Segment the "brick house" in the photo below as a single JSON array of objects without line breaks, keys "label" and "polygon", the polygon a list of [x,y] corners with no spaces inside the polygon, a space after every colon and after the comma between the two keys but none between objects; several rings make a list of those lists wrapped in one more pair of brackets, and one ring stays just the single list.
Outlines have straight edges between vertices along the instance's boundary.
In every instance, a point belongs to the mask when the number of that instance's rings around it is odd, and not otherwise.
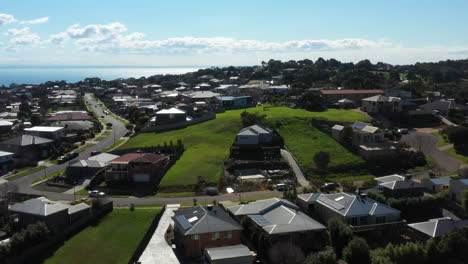
[{"label": "brick house", "polygon": [[241,234],[242,226],[238,223],[220,206],[215,205],[213,206],[198,206],[191,208],[181,209],[174,211],[175,215],[173,218],[174,222],[174,234],[177,247],[181,249],[187,257],[197,257],[202,256],[204,248],[211,248],[229,246],[241,244]]},{"label": "brick house", "polygon": [[141,183],[156,182],[162,176],[161,172],[169,161],[169,156],[151,153],[129,153],[109,162],[110,168],[105,173],[105,180],[108,182],[132,182]]}]

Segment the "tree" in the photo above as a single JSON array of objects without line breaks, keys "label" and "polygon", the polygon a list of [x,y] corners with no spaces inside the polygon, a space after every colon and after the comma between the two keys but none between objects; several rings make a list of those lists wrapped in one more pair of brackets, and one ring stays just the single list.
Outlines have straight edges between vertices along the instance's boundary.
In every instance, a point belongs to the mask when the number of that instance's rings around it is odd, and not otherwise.
[{"label": "tree", "polygon": [[370,264],[371,262],[370,253],[368,245],[365,239],[358,237],[356,237],[351,240],[346,248],[344,248],[343,253],[344,260],[349,264]]},{"label": "tree", "polygon": [[320,93],[316,91],[311,91],[307,92],[299,98],[298,102],[299,106],[307,110],[312,111],[319,111],[324,109],[323,104],[324,106],[324,101]]},{"label": "tree", "polygon": [[43,121],[43,119],[41,115],[39,115],[35,114],[31,116],[30,121],[32,125],[32,126],[36,126],[40,125]]},{"label": "tree", "polygon": [[[449,233],[442,237],[441,241],[439,243],[439,247],[441,255],[446,262],[444,263],[464,263],[468,258],[468,227],[464,227],[460,228],[456,228],[450,231]],[[454,261],[458,260],[459,262]]]},{"label": "tree", "polygon": [[331,218],[328,222],[328,230],[329,234],[330,242],[332,246],[335,250],[335,253],[339,256],[341,256],[341,253],[343,249],[353,237],[353,233],[350,227],[344,223],[343,223],[341,219],[334,217],[335,218]]},{"label": "tree", "polygon": [[254,113],[250,113],[246,111],[245,111],[241,113],[241,120],[244,128],[245,127],[246,127],[257,124],[260,125],[264,124],[266,119],[266,115],[263,115]]},{"label": "tree", "polygon": [[322,170],[326,170],[330,161],[330,155],[328,152],[320,151],[314,155],[314,161],[318,169]]},{"label": "tree", "polygon": [[299,246],[291,242],[285,242],[277,242],[268,250],[268,255],[270,262],[267,263],[278,264],[302,264],[305,258],[304,254]]},{"label": "tree", "polygon": [[326,250],[315,253],[312,254],[308,256],[304,262],[304,264],[336,264],[336,255],[332,248],[327,248]]},{"label": "tree", "polygon": [[468,190],[464,190],[461,195],[461,204],[463,209],[468,212]]}]

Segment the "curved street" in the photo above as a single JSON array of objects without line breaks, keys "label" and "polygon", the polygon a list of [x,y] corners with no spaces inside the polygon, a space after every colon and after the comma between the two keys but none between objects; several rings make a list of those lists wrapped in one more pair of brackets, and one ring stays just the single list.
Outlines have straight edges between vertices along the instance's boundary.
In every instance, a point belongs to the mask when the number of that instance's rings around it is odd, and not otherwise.
[{"label": "curved street", "polygon": [[453,172],[459,169],[460,165],[461,165],[460,161],[445,152],[440,150],[437,147],[438,137],[431,134],[419,132],[412,132],[401,137],[401,142],[405,142],[412,147],[418,150],[421,150],[424,154],[429,156],[433,158],[436,164],[435,168],[433,170],[434,172],[443,174]]}]

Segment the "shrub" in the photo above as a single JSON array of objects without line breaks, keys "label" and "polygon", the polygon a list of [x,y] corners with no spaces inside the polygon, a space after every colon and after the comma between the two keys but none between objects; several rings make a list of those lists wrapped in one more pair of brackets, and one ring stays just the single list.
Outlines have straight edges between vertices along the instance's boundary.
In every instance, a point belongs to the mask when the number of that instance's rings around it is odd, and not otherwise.
[{"label": "shrub", "polygon": [[304,262],[304,264],[336,264],[336,255],[333,250],[334,249],[328,248],[326,250],[315,253],[308,256]]},{"label": "shrub", "polygon": [[370,253],[368,245],[365,239],[357,237],[356,237],[351,240],[346,248],[344,248],[343,253],[344,260],[349,264],[370,264],[371,262]]},{"label": "shrub", "polygon": [[341,219],[334,217],[335,218],[331,218],[328,222],[328,227],[330,242],[334,249],[335,249],[335,253],[339,256],[341,256],[341,253],[343,249],[353,237],[353,233],[350,227],[344,223]]}]

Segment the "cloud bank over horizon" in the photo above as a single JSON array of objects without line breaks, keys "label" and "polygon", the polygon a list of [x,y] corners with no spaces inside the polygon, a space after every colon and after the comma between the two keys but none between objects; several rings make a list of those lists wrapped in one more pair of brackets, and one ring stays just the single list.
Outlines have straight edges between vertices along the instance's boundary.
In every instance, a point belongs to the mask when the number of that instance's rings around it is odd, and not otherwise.
[{"label": "cloud bank over horizon", "polygon": [[[142,32],[131,32],[126,25],[120,22],[115,22],[104,24],[89,24],[85,25],[73,24],[54,34],[40,34],[35,32],[36,28],[30,27],[45,27],[41,25],[50,21],[48,16],[30,20],[19,20],[12,14],[0,14],[0,34],[4,39],[0,39],[0,62],[14,60],[16,55],[22,53],[37,54],[37,58],[30,58],[31,61],[45,60],[38,55],[46,51],[56,56],[63,56],[63,63],[81,63],[92,58],[96,64],[102,64],[97,60],[105,58],[105,64],[119,63],[148,65],[155,61],[170,60],[166,65],[177,63],[181,65],[210,65],[209,61],[212,61],[211,65],[246,65],[270,58],[283,59],[300,59],[314,57],[335,58],[341,60],[356,61],[364,59],[394,63],[409,63],[461,58],[468,55],[468,46],[458,45],[449,46],[445,45],[418,47],[406,47],[387,38],[369,39],[356,37],[336,39],[302,39],[276,42],[254,39],[242,39],[226,36],[204,37],[191,36],[175,37],[160,39],[152,39]],[[53,61],[53,57],[47,61]],[[70,57],[64,56],[68,53]],[[113,55],[110,59],[108,55]]]}]

